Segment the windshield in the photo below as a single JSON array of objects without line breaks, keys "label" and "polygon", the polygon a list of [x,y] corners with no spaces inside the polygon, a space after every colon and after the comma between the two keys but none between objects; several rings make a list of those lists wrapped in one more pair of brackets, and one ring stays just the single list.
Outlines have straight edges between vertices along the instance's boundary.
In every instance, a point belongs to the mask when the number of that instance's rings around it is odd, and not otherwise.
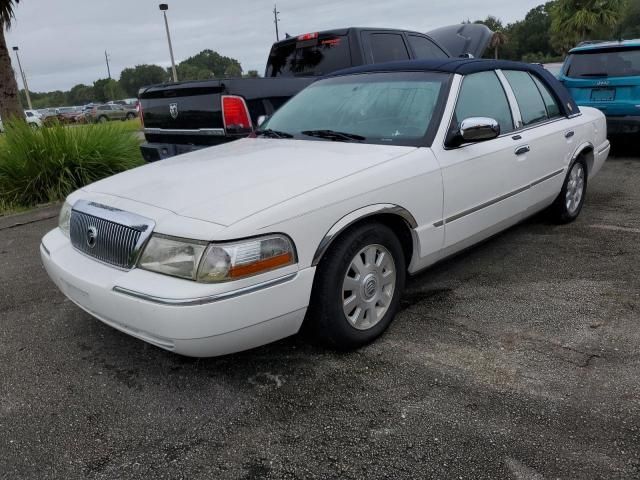
[{"label": "windshield", "polygon": [[640,48],[636,49],[615,49],[586,51],[569,55],[568,64],[566,76],[576,78],[605,77],[615,77],[640,76]]},{"label": "windshield", "polygon": [[320,34],[319,36],[305,40],[289,41],[274,45],[269,56],[265,77],[288,76],[319,76],[352,66],[348,37],[329,34]]},{"label": "windshield", "polygon": [[279,109],[262,128],[297,138],[416,146],[424,144],[424,136],[437,126],[449,78],[449,74],[418,72],[390,72],[388,73],[362,74],[331,78],[316,82],[304,90]]}]

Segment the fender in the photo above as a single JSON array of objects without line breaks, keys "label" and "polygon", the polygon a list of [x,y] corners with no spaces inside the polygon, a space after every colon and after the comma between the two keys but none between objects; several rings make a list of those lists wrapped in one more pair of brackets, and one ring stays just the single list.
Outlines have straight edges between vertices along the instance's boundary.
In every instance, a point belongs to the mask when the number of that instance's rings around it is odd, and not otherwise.
[{"label": "fender", "polygon": [[393,204],[375,204],[363,207],[351,212],[344,216],[333,225],[325,235],[321,241],[313,257],[312,266],[317,266],[323,256],[326,252],[333,241],[339,234],[351,225],[360,220],[368,217],[380,214],[391,214],[401,217],[411,229],[414,243],[417,241],[415,230],[418,224],[413,215],[406,208]]},{"label": "fender", "polygon": [[[566,172],[568,173],[576,160],[586,149],[591,149],[592,152],[595,152],[595,146],[590,142],[587,141],[582,143],[575,149],[567,166]],[[592,163],[587,158],[587,176],[592,168]]]}]

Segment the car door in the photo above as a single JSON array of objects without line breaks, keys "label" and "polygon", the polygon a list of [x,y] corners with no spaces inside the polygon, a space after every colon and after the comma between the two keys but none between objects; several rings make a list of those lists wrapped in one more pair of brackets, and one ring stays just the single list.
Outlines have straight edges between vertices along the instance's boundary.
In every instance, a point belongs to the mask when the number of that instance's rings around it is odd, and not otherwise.
[{"label": "car door", "polygon": [[[501,133],[497,138],[475,143],[466,143],[454,148],[445,145],[433,147],[442,169],[444,192],[443,222],[445,229],[445,249],[472,243],[522,218],[526,206],[525,199],[528,183],[525,167],[514,152],[519,142],[513,138],[518,119],[514,117],[505,89],[496,72],[489,71],[466,75],[462,79],[449,127],[449,136],[458,131],[462,120],[473,117],[485,117],[495,119],[500,125]],[[452,93],[457,87],[453,84]]]},{"label": "car door", "polygon": [[504,70],[502,72],[514,94],[522,123],[518,132],[526,150],[522,155],[523,164],[526,166],[530,189],[528,193],[528,208],[536,210],[552,202],[560,191],[564,180],[564,170],[575,148],[575,133],[571,127],[571,120],[563,116],[557,102],[544,82],[532,73],[522,71]]}]

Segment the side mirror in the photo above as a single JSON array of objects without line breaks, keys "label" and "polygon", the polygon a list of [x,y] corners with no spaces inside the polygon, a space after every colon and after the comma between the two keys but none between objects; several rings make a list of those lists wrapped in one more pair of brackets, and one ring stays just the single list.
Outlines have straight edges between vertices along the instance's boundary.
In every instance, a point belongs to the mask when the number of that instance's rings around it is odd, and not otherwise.
[{"label": "side mirror", "polygon": [[260,127],[271,117],[267,115],[262,115],[257,118],[257,126]]},{"label": "side mirror", "polygon": [[464,142],[478,142],[493,139],[500,135],[500,125],[495,119],[482,117],[472,117],[463,120],[460,126],[460,136]]}]

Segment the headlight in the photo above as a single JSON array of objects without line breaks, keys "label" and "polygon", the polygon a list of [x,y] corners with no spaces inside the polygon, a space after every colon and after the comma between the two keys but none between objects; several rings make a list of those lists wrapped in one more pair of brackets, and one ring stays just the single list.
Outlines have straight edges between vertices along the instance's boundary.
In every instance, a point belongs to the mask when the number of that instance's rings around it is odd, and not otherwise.
[{"label": "headlight", "polygon": [[59,213],[58,226],[63,233],[69,238],[70,232],[70,219],[71,215],[72,207],[69,203],[65,201]]},{"label": "headlight", "polygon": [[296,260],[295,249],[290,239],[283,235],[272,235],[235,242],[210,244],[154,234],[147,245],[138,264],[140,268],[205,283],[223,282],[251,276],[294,264]]},{"label": "headlight", "polygon": [[209,246],[201,262],[198,272],[197,281],[204,283],[222,282],[252,276],[296,263],[294,247],[290,239],[282,235],[273,235],[238,242],[222,244],[213,244]]},{"label": "headlight", "polygon": [[148,270],[174,276],[194,280],[200,260],[207,246],[207,242],[199,242],[186,240],[154,234],[149,241],[139,261],[139,267]]}]

